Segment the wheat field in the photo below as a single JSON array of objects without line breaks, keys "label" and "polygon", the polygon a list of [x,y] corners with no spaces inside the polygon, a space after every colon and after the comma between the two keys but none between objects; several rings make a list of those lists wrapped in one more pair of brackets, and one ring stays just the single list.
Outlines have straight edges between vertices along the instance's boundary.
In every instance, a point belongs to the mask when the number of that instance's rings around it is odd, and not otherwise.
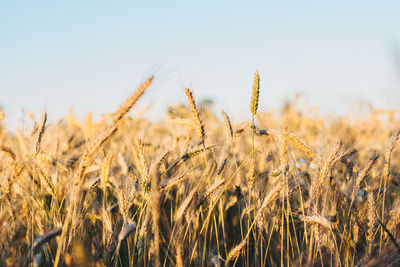
[{"label": "wheat field", "polygon": [[247,121],[237,122],[226,113],[216,114],[206,105],[196,101],[195,94],[190,88],[183,89],[187,97],[187,105],[171,105],[160,123],[132,116],[128,113],[153,82],[152,76],[140,85],[115,113],[106,115],[98,121],[93,121],[90,114],[81,122],[72,113],[52,124],[47,123],[47,112],[37,119],[31,116],[33,126],[30,130],[9,132],[1,122],[7,114],[0,112],[0,260],[0,266],[400,266],[400,155],[398,147],[400,121],[396,110],[371,110],[366,116],[356,119],[352,116],[327,116],[298,110],[295,100],[276,111],[258,110],[259,96],[269,92],[260,90],[260,74],[256,72],[253,81],[249,81],[249,108],[251,115]]}]

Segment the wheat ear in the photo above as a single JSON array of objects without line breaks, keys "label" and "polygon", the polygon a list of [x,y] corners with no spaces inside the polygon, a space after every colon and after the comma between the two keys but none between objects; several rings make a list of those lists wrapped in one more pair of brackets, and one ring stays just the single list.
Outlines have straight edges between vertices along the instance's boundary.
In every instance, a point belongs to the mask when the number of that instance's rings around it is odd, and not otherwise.
[{"label": "wheat ear", "polygon": [[256,175],[256,162],[254,158],[253,158],[250,163],[250,166],[249,171],[246,177],[247,177],[248,189],[251,190],[253,189]]},{"label": "wheat ear", "polygon": [[384,180],[383,187],[382,209],[382,213],[381,218],[383,221],[385,211],[385,207],[386,189],[386,182],[392,182],[392,179],[390,174],[391,156],[392,153],[395,148],[395,147],[400,135],[400,128],[397,128],[392,134],[390,137],[389,141],[388,146],[385,152],[385,159],[384,168],[383,168],[381,181],[382,183],[382,179]]},{"label": "wheat ear", "polygon": [[396,129],[391,136],[388,143],[388,146],[385,152],[385,160],[384,167],[382,173],[383,177],[387,182],[390,178],[390,164],[392,151],[393,151],[399,138],[400,134],[400,129]]},{"label": "wheat ear", "polygon": [[254,76],[254,80],[252,93],[250,109],[253,117],[256,115],[258,107],[259,97],[259,90],[260,80],[260,76],[258,71],[256,71]]},{"label": "wheat ear", "polygon": [[45,111],[43,111],[41,118],[41,120],[39,126],[39,131],[35,146],[35,151],[36,155],[39,154],[40,150],[40,148],[42,140],[45,130],[45,126],[47,119],[47,112]]},{"label": "wheat ear", "polygon": [[197,204],[196,209],[197,209],[215,192],[224,184],[226,180],[224,179],[220,179],[222,180],[218,180],[212,184],[209,188],[200,198]]},{"label": "wheat ear", "polygon": [[353,190],[351,196],[351,202],[352,204],[355,199],[357,190],[362,182],[365,178],[368,173],[379,157],[379,154],[375,153],[370,159],[366,167],[361,171],[359,173],[356,179],[355,186],[354,184]]},{"label": "wheat ear", "polygon": [[12,188],[15,182],[21,174],[23,169],[26,166],[22,163],[21,163],[17,165],[16,166],[13,171],[13,174],[8,178],[7,183],[3,192],[4,195],[8,205],[10,206],[10,213],[13,223],[15,220],[15,213],[16,215],[15,207],[14,207],[11,195]]},{"label": "wheat ear", "polygon": [[151,77],[141,84],[133,94],[121,105],[116,113],[112,116],[113,123],[117,123],[131,108],[144,93],[146,90],[151,84],[154,78],[152,75]]},{"label": "wheat ear", "polygon": [[317,224],[325,227],[329,229],[333,228],[332,227],[332,223],[325,217],[320,215],[315,215],[311,216],[302,216],[301,215],[300,220],[306,223],[313,224]]},{"label": "wheat ear", "polygon": [[198,188],[196,185],[190,192],[186,198],[179,207],[177,211],[176,218],[177,223],[188,211],[190,206],[191,206],[191,203],[196,202],[198,197],[198,193],[197,192]]},{"label": "wheat ear", "polygon": [[16,159],[16,155],[15,154],[12,150],[11,148],[1,145],[0,146],[0,151],[2,151],[6,153],[14,160]]},{"label": "wheat ear", "polygon": [[300,138],[293,134],[285,131],[282,134],[285,139],[295,147],[304,153],[308,157],[312,160],[315,160],[316,158],[316,154],[315,150],[308,145],[305,144]]},{"label": "wheat ear", "polygon": [[239,244],[230,250],[227,257],[225,262],[225,266],[228,266],[228,264],[230,261],[234,260],[240,255],[241,251],[246,244],[247,242],[247,235]]},{"label": "wheat ear", "polygon": [[222,116],[224,120],[225,125],[225,129],[226,135],[228,140],[231,141],[233,138],[233,129],[231,123],[231,122],[228,116],[225,112],[226,111],[222,111]]},{"label": "wheat ear", "polygon": [[200,115],[196,106],[195,100],[194,99],[193,94],[191,90],[187,88],[185,88],[185,92],[187,96],[189,104],[189,108],[190,108],[192,114],[192,118],[195,124],[195,129],[197,134],[201,140],[204,145],[204,143],[205,133],[203,124],[201,120]]},{"label": "wheat ear", "polygon": [[109,181],[109,177],[111,162],[113,155],[112,153],[107,153],[103,160],[103,161],[100,172],[100,187],[104,189],[105,189]]},{"label": "wheat ear", "polygon": [[374,226],[377,218],[376,213],[376,208],[374,196],[373,191],[374,190],[370,189],[367,196],[367,212],[368,220],[367,227],[366,240],[368,244],[368,250],[369,254],[371,253],[373,240],[374,238]]}]

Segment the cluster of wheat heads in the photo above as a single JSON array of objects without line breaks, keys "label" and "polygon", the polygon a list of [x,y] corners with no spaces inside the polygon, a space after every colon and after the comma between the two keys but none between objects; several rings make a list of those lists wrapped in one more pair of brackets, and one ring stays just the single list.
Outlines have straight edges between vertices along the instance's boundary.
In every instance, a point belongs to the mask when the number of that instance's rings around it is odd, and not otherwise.
[{"label": "cluster of wheat heads", "polygon": [[369,118],[354,120],[351,116],[331,118],[299,111],[295,101],[276,112],[257,111],[260,92],[260,74],[255,72],[248,123],[236,124],[223,110],[221,119],[205,105],[197,103],[192,91],[186,87],[187,105],[171,105],[164,120],[156,123],[128,116],[128,112],[152,82],[153,78],[146,80],[115,113],[94,122],[89,114],[84,122],[78,121],[72,113],[55,124],[48,125],[45,111],[38,123],[32,115],[33,129],[10,133],[1,123],[5,113],[0,112],[0,259],[0,266],[228,266],[309,266],[398,265],[400,256],[400,200],[399,195],[400,155],[397,149],[400,123],[394,111],[370,111]]}]

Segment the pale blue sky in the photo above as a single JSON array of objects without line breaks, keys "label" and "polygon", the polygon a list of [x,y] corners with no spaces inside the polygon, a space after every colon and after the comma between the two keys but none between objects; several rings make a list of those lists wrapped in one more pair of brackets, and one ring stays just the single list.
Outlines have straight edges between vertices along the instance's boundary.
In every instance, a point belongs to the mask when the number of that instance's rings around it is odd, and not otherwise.
[{"label": "pale blue sky", "polygon": [[55,120],[67,113],[69,106],[81,114],[91,111],[97,114],[114,111],[118,106],[145,78],[154,73],[159,80],[140,102],[141,108],[152,102],[153,113],[160,113],[169,104],[186,102],[183,86],[191,86],[197,99],[207,97],[215,99],[216,110],[223,108],[229,113],[243,118],[247,116],[254,70],[259,69],[261,76],[260,109],[274,108],[298,92],[304,93],[304,101],[312,105],[324,106],[329,110],[349,109],[363,99],[370,101],[376,107],[400,107],[400,68],[396,66],[393,50],[400,41],[400,5],[398,1],[290,1],[275,3],[267,1],[62,1],[1,1],[0,6],[0,104],[6,110],[7,123],[12,124],[22,117],[21,107],[38,115],[44,108],[48,111],[50,119]]}]

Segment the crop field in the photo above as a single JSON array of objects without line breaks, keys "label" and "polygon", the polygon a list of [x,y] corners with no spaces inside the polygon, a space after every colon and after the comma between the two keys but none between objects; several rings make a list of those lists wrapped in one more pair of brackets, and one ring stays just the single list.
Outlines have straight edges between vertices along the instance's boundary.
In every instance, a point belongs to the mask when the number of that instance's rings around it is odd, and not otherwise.
[{"label": "crop field", "polygon": [[237,121],[224,111],[215,113],[208,105],[198,101],[190,88],[183,89],[187,98],[186,105],[171,105],[161,122],[153,122],[128,112],[153,83],[153,76],[143,82],[115,112],[94,121],[90,114],[81,122],[71,113],[55,123],[47,123],[47,112],[39,118],[32,116],[31,129],[10,131],[1,122],[8,115],[0,111],[0,266],[400,266],[400,157],[398,141],[400,134],[400,119],[396,110],[371,110],[363,116],[329,116],[300,110],[294,101],[275,111],[258,109],[259,95],[268,95],[268,91],[260,90],[260,74],[256,72],[253,81],[249,81],[249,108],[251,116],[245,121]]}]

